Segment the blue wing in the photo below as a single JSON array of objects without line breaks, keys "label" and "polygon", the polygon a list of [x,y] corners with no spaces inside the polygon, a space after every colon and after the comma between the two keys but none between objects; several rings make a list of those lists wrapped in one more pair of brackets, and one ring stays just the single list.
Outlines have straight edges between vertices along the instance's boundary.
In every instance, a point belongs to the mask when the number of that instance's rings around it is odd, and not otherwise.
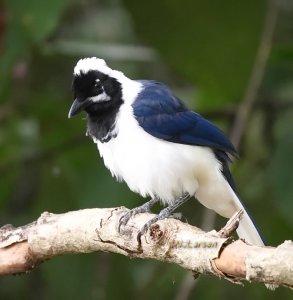
[{"label": "blue wing", "polygon": [[150,134],[158,138],[171,142],[192,145],[206,146],[213,149],[229,153],[237,157],[237,152],[232,144],[222,131],[213,124],[198,114],[189,110],[178,98],[173,95],[169,88],[159,82],[151,81],[139,81],[144,85],[144,89],[142,90],[133,104],[133,109],[134,115],[141,127]]}]

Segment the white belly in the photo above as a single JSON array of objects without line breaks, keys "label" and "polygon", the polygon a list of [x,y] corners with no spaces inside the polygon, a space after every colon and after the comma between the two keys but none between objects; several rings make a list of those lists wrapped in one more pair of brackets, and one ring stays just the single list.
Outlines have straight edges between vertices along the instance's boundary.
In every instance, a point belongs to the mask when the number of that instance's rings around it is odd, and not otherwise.
[{"label": "white belly", "polygon": [[144,196],[157,197],[165,204],[170,204],[177,198],[187,192],[191,195],[195,195],[201,203],[226,217],[232,215],[236,209],[230,187],[224,178],[220,170],[221,166],[210,148],[185,145],[168,142],[154,137],[147,133],[139,126],[134,118],[129,117],[125,118],[125,116],[131,114],[131,109],[124,106],[121,110],[119,119],[124,121],[117,124],[117,137],[112,139],[107,143],[102,143],[95,139],[100,153],[106,166],[118,180],[124,180],[132,191],[136,192]]}]

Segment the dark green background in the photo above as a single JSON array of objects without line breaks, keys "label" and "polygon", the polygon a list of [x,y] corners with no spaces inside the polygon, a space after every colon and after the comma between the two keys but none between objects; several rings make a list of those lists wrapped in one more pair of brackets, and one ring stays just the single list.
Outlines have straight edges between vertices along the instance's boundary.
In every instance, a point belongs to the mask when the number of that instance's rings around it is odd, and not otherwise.
[{"label": "dark green background", "polygon": [[[81,208],[126,206],[131,208],[145,201],[129,191],[125,184],[116,182],[104,167],[95,145],[85,135],[85,117],[68,119],[67,114],[72,101],[70,87],[73,68],[79,57],[96,56],[106,59],[110,66],[123,71],[131,78],[157,79],[166,83],[191,107],[209,118],[229,134],[233,128],[235,113],[245,94],[261,37],[268,8],[267,1],[160,0],[139,1],[131,0],[84,0],[80,1],[60,0],[8,0],[0,3],[0,204],[0,224],[11,223],[15,225],[25,224],[35,219],[44,211],[60,213]],[[293,5],[290,1],[280,1],[276,7],[278,14],[271,51],[260,88],[257,94],[239,150],[242,158],[234,164],[233,171],[240,195],[263,233],[269,245],[277,245],[287,239],[292,239],[293,217],[293,154],[292,112],[293,100]],[[115,254],[98,253],[92,254],[59,257],[45,263],[30,274],[0,277],[0,299],[170,299],[183,300],[182,283],[190,273],[175,266],[154,261],[132,260]],[[240,295],[242,299],[288,299],[293,293],[282,287],[271,293],[262,284],[247,284],[243,287],[209,276],[201,276],[187,299],[234,299]],[[189,223],[199,225],[203,222],[204,209],[194,200],[181,209]],[[217,218],[213,228],[219,228],[223,223],[223,219]]]}]

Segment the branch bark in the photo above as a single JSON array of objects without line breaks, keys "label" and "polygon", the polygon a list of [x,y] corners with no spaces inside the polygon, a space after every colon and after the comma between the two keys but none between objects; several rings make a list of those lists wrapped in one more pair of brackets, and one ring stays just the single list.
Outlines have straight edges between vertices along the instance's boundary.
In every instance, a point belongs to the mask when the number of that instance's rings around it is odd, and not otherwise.
[{"label": "branch bark", "polygon": [[136,239],[139,229],[154,215],[146,213],[137,215],[130,220],[120,233],[116,230],[120,217],[128,211],[125,207],[118,208],[96,209],[88,209],[69,212],[62,214],[43,213],[37,221],[21,227],[15,228],[11,225],[5,225],[0,230],[0,275],[28,272],[43,262],[56,256],[72,253],[86,253],[100,251],[119,253],[130,257],[149,258],[177,264],[187,270],[191,270],[197,275],[204,273],[213,274],[237,283],[244,280],[276,285],[282,285],[293,289],[293,241],[286,241],[278,247],[259,247],[247,244],[241,240],[233,241],[229,236],[236,229],[241,215],[241,211],[230,219],[225,227],[218,232],[214,231],[206,232],[175,219],[168,219],[155,223],[142,238],[140,244]]}]

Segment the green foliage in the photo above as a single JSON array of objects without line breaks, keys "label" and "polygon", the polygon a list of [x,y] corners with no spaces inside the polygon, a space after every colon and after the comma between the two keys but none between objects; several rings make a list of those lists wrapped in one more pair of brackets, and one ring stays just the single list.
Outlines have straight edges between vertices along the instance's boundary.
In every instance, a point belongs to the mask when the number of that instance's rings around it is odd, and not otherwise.
[{"label": "green foliage", "polygon": [[279,123],[283,123],[278,125],[279,137],[278,142],[273,156],[271,162],[271,167],[270,171],[272,183],[274,187],[274,195],[276,203],[276,208],[283,214],[285,219],[286,219],[293,224],[292,214],[293,208],[293,203],[292,199],[293,191],[293,174],[292,170],[293,162],[293,134],[291,128],[293,115],[291,111],[281,119]]},{"label": "green foliage", "polygon": [[26,58],[30,53],[31,48],[38,45],[40,43],[55,29],[62,14],[69,0],[51,0],[45,3],[43,1],[33,0],[8,0],[5,2],[8,13],[8,24],[4,42],[5,46],[5,50],[0,65],[0,97],[4,93],[10,78],[11,67],[18,60]]},{"label": "green foliage", "polygon": [[18,0],[10,0],[6,2],[7,8],[10,13],[10,28],[14,29],[18,33],[29,41],[34,43],[41,42],[54,30],[58,23],[58,21],[61,15],[69,1],[61,1],[55,0],[45,3],[43,1],[33,0],[20,1]]},{"label": "green foliage", "polygon": [[241,98],[245,89],[255,58],[257,49],[262,31],[266,4],[266,0],[256,1],[239,1],[187,0],[179,2],[174,0],[158,1],[154,0],[138,2],[134,0],[124,0],[132,15],[137,30],[148,42],[159,50],[163,59],[182,74],[188,80],[199,87],[200,99],[199,105],[204,108],[219,107],[225,103],[238,102]]}]

